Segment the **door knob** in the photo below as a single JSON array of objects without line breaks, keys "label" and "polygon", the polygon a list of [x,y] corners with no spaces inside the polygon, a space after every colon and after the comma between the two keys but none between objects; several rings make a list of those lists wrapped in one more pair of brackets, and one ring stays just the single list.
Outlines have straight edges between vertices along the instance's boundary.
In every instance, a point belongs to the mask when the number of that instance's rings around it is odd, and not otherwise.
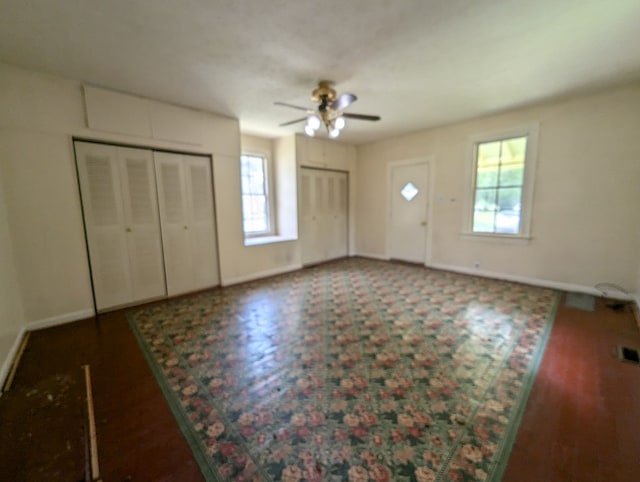
[{"label": "door knob", "polygon": [[126,227],[126,232],[132,232],[132,229],[130,227]]},{"label": "door knob", "polygon": [[427,222],[425,221],[423,221],[419,224],[422,226],[426,226],[427,224]]},{"label": "door knob", "polygon": [[186,226],[185,224],[184,229],[187,230],[188,228],[187,224]]}]

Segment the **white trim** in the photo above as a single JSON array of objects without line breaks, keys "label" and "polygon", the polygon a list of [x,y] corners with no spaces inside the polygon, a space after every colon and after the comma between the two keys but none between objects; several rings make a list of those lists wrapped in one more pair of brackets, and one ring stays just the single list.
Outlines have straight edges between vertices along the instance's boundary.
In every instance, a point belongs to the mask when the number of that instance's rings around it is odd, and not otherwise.
[{"label": "white trim", "polygon": [[269,277],[294,271],[302,269],[302,264],[293,264],[260,272],[247,275],[224,279],[220,285],[224,287],[255,280],[263,278]]},{"label": "white trim", "polygon": [[351,255],[351,257],[360,257],[373,259],[387,261],[390,259],[384,255],[371,253],[359,252],[354,253],[356,254]]},{"label": "white trim", "polygon": [[[483,270],[469,268],[452,265],[437,263],[424,264],[428,268],[443,270],[469,275],[509,281],[548,288],[564,291],[589,294],[597,296],[601,296],[602,292],[594,287],[590,286],[562,282],[517,275],[508,274]],[[633,300],[633,295],[629,295],[625,297],[623,296],[619,299],[626,300]]]},{"label": "white trim", "polygon": [[47,328],[63,324],[88,318],[95,316],[95,312],[92,308],[90,309],[81,310],[56,316],[27,323],[25,327],[27,331],[33,331],[45,328]]},{"label": "white trim", "polygon": [[18,332],[14,341],[7,355],[3,361],[0,367],[0,390],[4,385],[5,381],[11,369],[12,364],[16,356],[21,344],[23,338],[27,330],[24,325]]},{"label": "white trim", "polygon": [[283,242],[297,241],[297,238],[290,236],[266,235],[262,236],[246,237],[244,239],[244,246],[253,246],[278,243]]},{"label": "white trim", "polygon": [[529,244],[533,238],[528,236],[504,234],[482,233],[472,233],[464,232],[460,234],[462,240],[471,241],[477,241],[494,243],[513,244]]}]

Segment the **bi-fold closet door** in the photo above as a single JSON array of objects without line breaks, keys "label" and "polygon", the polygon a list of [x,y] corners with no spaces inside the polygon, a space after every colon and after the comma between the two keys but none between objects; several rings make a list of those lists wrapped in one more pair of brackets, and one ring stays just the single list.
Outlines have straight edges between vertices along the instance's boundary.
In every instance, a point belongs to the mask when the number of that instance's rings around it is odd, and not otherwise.
[{"label": "bi-fold closet door", "polygon": [[302,258],[303,264],[307,265],[347,256],[348,252],[348,178],[346,172],[303,167],[300,171],[301,185],[301,212],[300,216],[301,224]]},{"label": "bi-fold closet door", "polygon": [[211,181],[211,166],[207,157],[160,152],[154,152],[164,249],[168,296],[193,291],[218,284],[217,253]]},{"label": "bi-fold closet door", "polygon": [[80,142],[75,142],[78,170],[96,304],[99,310],[166,295],[154,170],[152,151]]},{"label": "bi-fold closet door", "polygon": [[[163,153],[141,148],[131,148],[77,141],[75,147],[96,308],[99,311],[144,301],[206,288],[219,284],[210,161],[208,157]],[[181,236],[174,234],[179,224]]]}]

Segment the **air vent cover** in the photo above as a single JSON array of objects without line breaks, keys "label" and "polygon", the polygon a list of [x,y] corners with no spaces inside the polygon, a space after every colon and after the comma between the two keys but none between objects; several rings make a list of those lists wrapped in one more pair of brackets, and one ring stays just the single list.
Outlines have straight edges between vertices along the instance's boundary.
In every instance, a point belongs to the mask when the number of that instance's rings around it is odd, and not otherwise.
[{"label": "air vent cover", "polygon": [[618,355],[620,360],[636,364],[636,365],[640,365],[640,354],[638,350],[634,348],[631,348],[622,346],[618,346]]}]

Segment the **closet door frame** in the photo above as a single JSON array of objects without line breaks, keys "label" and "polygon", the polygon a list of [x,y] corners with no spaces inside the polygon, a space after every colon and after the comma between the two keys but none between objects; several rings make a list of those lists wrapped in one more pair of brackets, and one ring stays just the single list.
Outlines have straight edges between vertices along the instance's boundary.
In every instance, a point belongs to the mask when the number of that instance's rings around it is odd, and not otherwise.
[{"label": "closet door frame", "polygon": [[[346,170],[327,168],[305,165],[300,165],[299,168],[298,178],[299,182],[299,207],[298,212],[299,220],[298,222],[299,226],[303,226],[302,220],[300,218],[302,212],[301,207],[303,193],[301,184],[302,172],[303,169],[308,170],[318,171],[326,173],[334,173],[344,175],[346,176],[345,185],[345,248],[346,256],[349,257],[350,235],[350,206],[349,202],[350,196],[349,190],[350,182],[350,172]],[[341,258],[329,258],[304,264],[304,244],[306,241],[307,234],[302,232],[302,250],[303,266],[310,266]]]},{"label": "closet door frame", "polygon": [[[71,136],[71,146],[74,156],[74,164],[76,176],[77,194],[80,203],[85,245],[86,262],[89,270],[93,305],[94,312],[96,315],[148,302],[154,300],[146,300],[142,302],[135,302],[131,303],[98,310],[94,282],[94,274],[92,269],[86,220],[85,217],[85,207],[83,203],[76,148],[76,143],[79,142],[121,148],[144,149],[152,152],[161,152],[182,155],[203,157],[209,159],[210,169],[210,179],[212,199],[212,205],[214,220],[214,235],[216,247],[217,267],[217,277],[221,282],[220,263],[220,258],[218,228],[218,215],[215,192],[213,155],[210,153],[194,152],[156,147],[152,145],[138,144],[133,144],[93,138],[87,138],[79,136]],[[157,179],[155,175],[155,169],[153,169],[154,177],[154,182],[156,182],[156,208],[159,217],[160,215],[160,207],[157,192]],[[162,248],[163,268],[164,270],[164,243],[161,235],[160,241]],[[156,299],[169,299],[173,296],[165,296]],[[167,286],[166,271],[165,269],[165,287]]]}]

